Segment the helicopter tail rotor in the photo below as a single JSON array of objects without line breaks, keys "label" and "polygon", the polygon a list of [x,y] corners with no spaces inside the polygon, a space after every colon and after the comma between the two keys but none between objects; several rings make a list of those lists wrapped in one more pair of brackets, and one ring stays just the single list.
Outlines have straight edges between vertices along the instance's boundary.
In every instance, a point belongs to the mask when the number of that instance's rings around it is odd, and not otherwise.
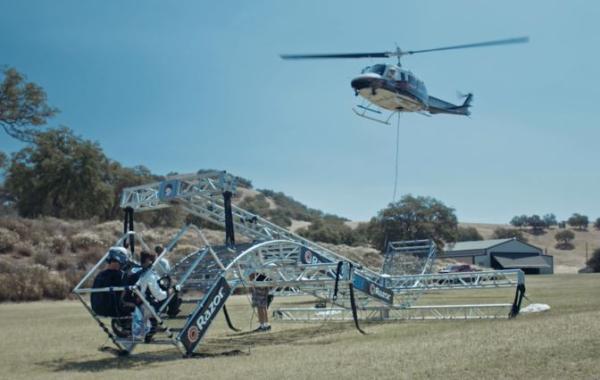
[{"label": "helicopter tail rotor", "polygon": [[463,108],[467,108],[471,106],[471,103],[473,99],[473,94],[471,93],[469,93],[463,96],[465,99],[461,107]]}]

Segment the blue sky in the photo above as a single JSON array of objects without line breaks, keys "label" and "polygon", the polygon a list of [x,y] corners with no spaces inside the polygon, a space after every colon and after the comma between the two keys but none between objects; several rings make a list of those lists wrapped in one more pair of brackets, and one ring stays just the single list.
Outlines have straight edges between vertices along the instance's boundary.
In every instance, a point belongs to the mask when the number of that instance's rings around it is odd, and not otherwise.
[{"label": "blue sky", "polygon": [[[598,161],[600,88],[598,83],[600,3],[589,1],[303,1],[65,1],[0,0],[0,64],[13,66],[46,89],[50,103],[62,110],[49,124],[69,126],[82,136],[99,142],[108,156],[130,166],[142,164],[159,174],[192,172],[200,168],[219,168],[252,179],[256,187],[283,191],[308,205],[358,220],[367,220],[392,200],[396,130],[358,118],[350,110],[356,100],[350,87],[351,79],[374,60],[320,61],[280,61],[279,53],[383,51],[393,49],[395,43],[405,49],[418,49],[527,35],[532,39],[529,44],[424,54],[405,58],[402,63],[426,83],[430,95],[457,102],[456,91],[475,93],[472,117],[402,115],[398,193],[434,196],[455,209],[461,222],[507,222],[514,214],[555,213],[561,220],[578,211],[594,218],[600,216]],[[0,150],[12,152],[20,148],[18,143],[1,134]]]}]

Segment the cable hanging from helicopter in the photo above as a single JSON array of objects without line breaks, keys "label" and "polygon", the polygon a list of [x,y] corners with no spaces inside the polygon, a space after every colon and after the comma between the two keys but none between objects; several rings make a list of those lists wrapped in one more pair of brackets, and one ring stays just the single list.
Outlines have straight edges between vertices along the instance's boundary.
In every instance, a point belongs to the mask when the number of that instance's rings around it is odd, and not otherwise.
[{"label": "cable hanging from helicopter", "polygon": [[[395,51],[364,53],[323,54],[282,54],[280,58],[289,60],[308,59],[343,59],[366,58],[384,58],[397,57],[398,64],[377,64],[364,68],[359,75],[350,82],[355,94],[363,98],[363,103],[353,107],[353,111],[359,116],[388,125],[391,118],[395,113],[404,112],[414,112],[429,116],[437,114],[447,114],[469,116],[473,94],[465,94],[463,104],[455,104],[441,99],[428,94],[425,84],[412,73],[401,66],[401,56],[439,51],[501,45],[520,43],[525,43],[529,41],[528,37],[513,38],[450,46],[429,49],[402,51],[398,46]],[[380,116],[389,111],[387,118]]]}]

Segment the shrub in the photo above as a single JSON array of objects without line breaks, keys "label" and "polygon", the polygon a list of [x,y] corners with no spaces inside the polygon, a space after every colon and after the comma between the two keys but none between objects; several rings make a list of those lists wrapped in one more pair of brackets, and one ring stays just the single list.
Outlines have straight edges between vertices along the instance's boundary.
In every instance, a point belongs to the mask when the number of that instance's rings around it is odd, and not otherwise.
[{"label": "shrub", "polygon": [[49,267],[50,258],[51,258],[49,253],[45,251],[41,251],[36,253],[33,257],[35,263],[47,267]]},{"label": "shrub", "polygon": [[87,231],[73,235],[71,238],[71,247],[74,252],[88,251],[88,250],[97,248],[103,245],[103,243],[98,236],[94,233]]},{"label": "shrub", "polygon": [[66,258],[63,257],[56,260],[54,265],[56,270],[61,272],[66,271],[69,269],[73,268],[73,264],[72,261]]},{"label": "shrub", "polygon": [[67,280],[64,277],[57,273],[49,273],[42,284],[43,288],[43,297],[53,299],[59,300],[67,298],[70,293],[71,287]]},{"label": "shrub", "polygon": [[15,252],[21,256],[27,257],[31,257],[34,253],[35,252],[34,248],[31,243],[30,243],[26,241],[21,241],[16,244],[15,245],[13,249]]},{"label": "shrub", "polygon": [[21,237],[27,237],[31,226],[31,221],[26,219],[19,218],[13,217],[0,217],[0,227],[12,231],[16,233]]},{"label": "shrub", "polygon": [[245,198],[239,203],[239,207],[240,207],[254,214],[261,216],[265,216],[267,213],[270,207],[265,195],[260,193],[255,196],[249,196]]},{"label": "shrub", "polygon": [[327,219],[321,220],[317,219],[307,227],[299,229],[296,233],[308,239],[326,243],[337,244],[354,245],[366,242],[366,236],[362,234],[365,230],[364,226],[358,231],[352,229],[341,221],[336,219]]},{"label": "shrub", "polygon": [[483,238],[480,233],[479,233],[475,227],[463,227],[459,226],[457,229],[456,241],[458,242],[469,241],[478,241],[483,240]]},{"label": "shrub", "polygon": [[15,301],[30,301],[42,299],[44,292],[43,285],[48,276],[48,269],[40,265],[26,266],[22,265],[18,265],[13,268],[13,272],[8,275],[12,284],[12,290],[8,296],[8,300]]},{"label": "shrub", "polygon": [[270,210],[268,219],[273,223],[279,226],[283,227],[287,227],[291,226],[292,222],[290,218],[284,211],[279,209],[274,209],[276,210]]},{"label": "shrub", "polygon": [[79,260],[77,264],[77,268],[83,270],[87,269],[89,265],[93,265],[97,263],[101,259],[105,252],[97,248],[90,250],[78,255]]},{"label": "shrub", "polygon": [[527,240],[523,235],[521,231],[515,229],[505,228],[500,227],[496,229],[495,229],[492,235],[492,238],[496,239],[500,239],[515,238],[520,241],[525,242],[527,242]]},{"label": "shrub", "polygon": [[46,267],[39,265],[9,265],[9,270],[0,274],[0,283],[10,283],[11,287],[0,287],[0,301],[30,301],[39,300],[43,298],[60,299],[66,298],[69,294],[71,287],[70,282],[64,277],[57,273],[51,273]]},{"label": "shrub", "polygon": [[60,235],[56,236],[51,237],[47,243],[48,248],[52,253],[56,255],[60,255],[64,253],[66,250],[68,245],[68,241],[64,236]]},{"label": "shrub", "polygon": [[586,264],[595,272],[600,272],[600,248],[597,248],[592,254],[591,258],[588,260]]},{"label": "shrub", "polygon": [[19,241],[19,235],[14,232],[0,226],[0,253],[11,251],[16,243]]},{"label": "shrub", "polygon": [[594,227],[599,230],[600,230],[600,217],[596,219],[594,223]]},{"label": "shrub", "polygon": [[86,271],[82,270],[77,270],[76,268],[72,267],[70,269],[66,270],[63,274],[64,278],[68,285],[69,289],[72,289],[79,283],[86,273]]},{"label": "shrub", "polygon": [[555,238],[557,242],[556,248],[561,249],[571,249],[573,248],[572,241],[575,237],[575,235],[572,231],[568,230],[560,230],[562,231],[558,231],[555,235]]}]

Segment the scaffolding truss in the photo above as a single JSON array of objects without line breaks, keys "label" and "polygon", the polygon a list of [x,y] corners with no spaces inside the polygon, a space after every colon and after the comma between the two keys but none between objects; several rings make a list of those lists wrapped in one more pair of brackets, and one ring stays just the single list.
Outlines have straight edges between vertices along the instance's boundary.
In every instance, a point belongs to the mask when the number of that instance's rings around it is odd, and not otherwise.
[{"label": "scaffolding truss", "polygon": [[[137,283],[129,286],[97,289],[91,286],[91,280],[102,268],[106,255],[92,268],[73,291],[103,330],[120,350],[129,354],[140,343],[114,330],[115,318],[97,315],[91,308],[87,295],[96,292],[133,292],[150,311],[156,323],[152,344],[173,344],[185,355],[192,355],[215,316],[223,309],[228,320],[225,305],[227,299],[236,288],[268,287],[277,296],[308,295],[331,305],[327,308],[279,308],[273,311],[274,318],[282,321],[349,320],[379,320],[484,319],[516,316],[524,291],[524,275],[520,270],[435,274],[430,273],[436,254],[436,245],[430,240],[389,243],[382,270],[377,272],[274,224],[258,215],[231,204],[231,196],[236,190],[236,178],[223,172],[173,176],[163,181],[124,189],[120,206],[133,218],[134,213],[170,207],[178,207],[199,218],[226,227],[226,243],[221,246],[211,246],[199,228],[192,224],[183,227],[161,253],[154,265],[164,258],[174,263],[168,275],[173,290],[163,305],[153,305],[147,294],[142,294]],[[476,289],[502,289],[515,289],[513,303],[449,304],[417,305],[417,301],[425,294]],[[189,232],[197,234],[201,248],[180,257],[174,256],[173,249],[182,236]],[[140,235],[133,232],[132,218],[124,234],[115,244],[138,240],[143,247],[147,247]],[[177,315],[169,314],[167,305],[174,297],[182,301]],[[235,244],[235,232],[251,239],[251,243]],[[129,316],[115,319],[120,323]]]}]

